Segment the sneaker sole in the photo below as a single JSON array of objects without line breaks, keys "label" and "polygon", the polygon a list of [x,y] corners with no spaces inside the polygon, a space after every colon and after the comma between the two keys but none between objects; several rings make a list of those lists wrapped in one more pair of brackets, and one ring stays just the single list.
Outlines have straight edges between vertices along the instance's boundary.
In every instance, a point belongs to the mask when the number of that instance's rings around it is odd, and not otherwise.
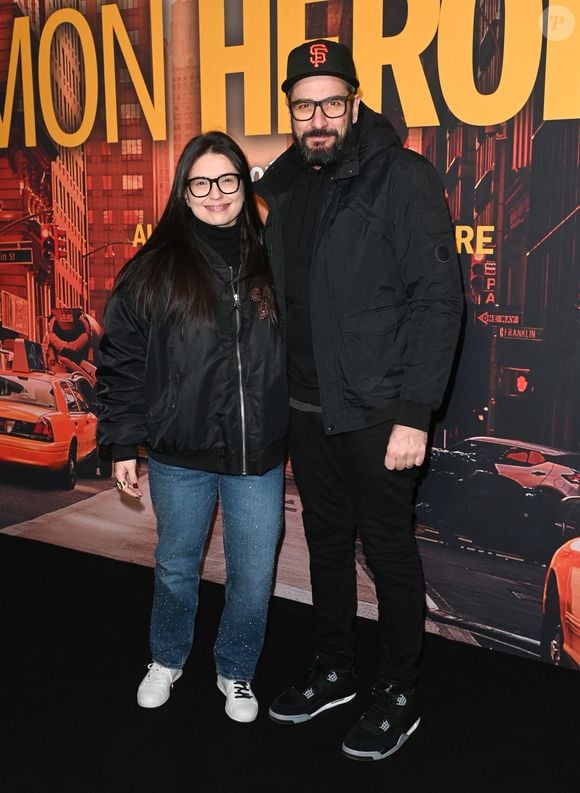
[{"label": "sneaker sole", "polygon": [[417,728],[420,722],[420,717],[409,729],[407,732],[402,734],[394,747],[387,751],[382,753],[377,751],[373,752],[367,752],[351,749],[344,744],[342,746],[342,751],[344,755],[350,759],[361,761],[371,761],[382,760],[398,751]]},{"label": "sneaker sole", "polygon": [[161,701],[154,704],[150,704],[140,700],[139,693],[137,695],[137,702],[140,707],[148,709],[153,709],[161,706],[167,702],[170,697],[171,689],[173,685],[182,675],[182,671],[179,671],[175,677],[171,685],[166,697]]},{"label": "sneaker sole", "polygon": [[282,724],[296,724],[308,721],[325,711],[347,703],[354,699],[356,695],[356,692],[351,695],[328,703],[317,710],[310,714],[305,713],[289,715],[278,713],[271,708],[269,709],[268,714],[271,719],[276,722]]}]

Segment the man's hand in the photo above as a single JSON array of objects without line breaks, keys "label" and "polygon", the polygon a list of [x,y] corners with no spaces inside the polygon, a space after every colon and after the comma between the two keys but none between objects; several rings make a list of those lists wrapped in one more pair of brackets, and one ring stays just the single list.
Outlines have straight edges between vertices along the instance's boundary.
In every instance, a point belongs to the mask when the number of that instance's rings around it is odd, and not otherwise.
[{"label": "man's hand", "polygon": [[392,429],[388,442],[384,464],[388,470],[400,470],[422,465],[425,458],[428,437],[427,432],[411,427],[395,424]]},{"label": "man's hand", "polygon": [[137,461],[134,459],[114,463],[113,470],[113,475],[116,481],[116,485],[120,492],[126,495],[136,498],[140,498],[143,494],[139,487],[137,472]]}]

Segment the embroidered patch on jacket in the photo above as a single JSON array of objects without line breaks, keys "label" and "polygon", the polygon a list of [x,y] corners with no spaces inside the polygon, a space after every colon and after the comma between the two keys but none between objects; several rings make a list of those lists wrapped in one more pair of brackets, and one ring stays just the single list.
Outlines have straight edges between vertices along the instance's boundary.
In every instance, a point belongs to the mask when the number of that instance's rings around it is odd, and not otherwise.
[{"label": "embroidered patch on jacket", "polygon": [[270,315],[272,314],[272,304],[271,300],[263,295],[261,289],[258,287],[254,287],[250,293],[250,298],[257,306],[258,315],[260,320],[266,319]]}]

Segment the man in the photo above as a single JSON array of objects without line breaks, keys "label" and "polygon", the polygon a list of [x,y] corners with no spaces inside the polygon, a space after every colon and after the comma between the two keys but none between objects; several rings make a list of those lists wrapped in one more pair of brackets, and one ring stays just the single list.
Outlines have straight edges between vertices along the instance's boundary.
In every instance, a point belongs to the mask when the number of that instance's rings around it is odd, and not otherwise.
[{"label": "man", "polygon": [[459,273],[452,231],[441,185],[432,166],[423,157],[403,148],[390,123],[361,103],[352,55],[345,46],[322,39],[297,46],[289,55],[287,77],[281,86],[288,99],[294,143],[268,170],[257,189],[270,210],[267,231],[287,339],[291,404],[290,455],[303,506],[303,520],[309,549],[314,615],[314,663],[304,677],[279,696],[268,711],[272,719],[282,724],[298,724],[355,698],[353,625],[357,606],[354,549],[357,529],[375,582],[379,608],[379,664],[368,708],[343,741],[343,752],[352,759],[379,760],[395,752],[419,724],[415,685],[424,627],[424,585],[413,525],[415,491],[425,456],[430,418],[442,400],[455,352],[462,310]]}]

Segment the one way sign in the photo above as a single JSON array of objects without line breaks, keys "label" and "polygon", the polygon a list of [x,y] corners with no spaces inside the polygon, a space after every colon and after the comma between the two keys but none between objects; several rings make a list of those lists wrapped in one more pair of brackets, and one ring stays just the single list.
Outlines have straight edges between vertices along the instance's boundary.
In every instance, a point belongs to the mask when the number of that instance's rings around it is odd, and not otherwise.
[{"label": "one way sign", "polygon": [[492,312],[487,310],[475,312],[475,324],[491,325],[496,326],[520,326],[522,322],[522,312],[519,311],[507,313]]}]

